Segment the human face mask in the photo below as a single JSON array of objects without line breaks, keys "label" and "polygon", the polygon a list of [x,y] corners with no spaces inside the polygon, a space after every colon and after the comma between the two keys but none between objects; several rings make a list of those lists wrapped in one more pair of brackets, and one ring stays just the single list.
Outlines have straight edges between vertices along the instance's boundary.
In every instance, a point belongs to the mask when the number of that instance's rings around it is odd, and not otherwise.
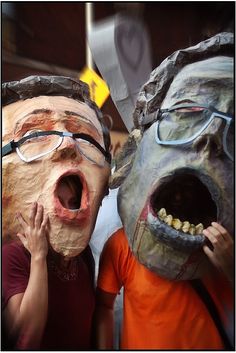
[{"label": "human face mask", "polygon": [[[132,251],[140,262],[153,271],[162,276],[174,280],[190,279],[198,277],[207,270],[207,260],[202,251],[202,247],[206,240],[202,233],[203,228],[208,226],[213,220],[220,223],[233,235],[233,187],[234,183],[233,174],[233,161],[226,152],[224,140],[226,121],[220,117],[214,117],[198,136],[188,143],[175,143],[178,141],[189,138],[199,131],[198,125],[203,126],[198,115],[200,111],[188,109],[179,110],[175,117],[169,120],[162,126],[159,137],[164,141],[176,141],[165,145],[157,141],[158,121],[154,122],[144,133],[136,152],[130,172],[120,188],[118,196],[118,208]],[[233,151],[234,139],[233,130],[233,59],[225,57],[218,57],[188,65],[180,71],[173,81],[161,106],[161,110],[168,110],[172,107],[185,104],[212,107],[231,119],[230,126],[227,133],[227,151]]]},{"label": "human face mask", "polygon": [[[2,161],[3,179],[3,237],[13,237],[20,231],[18,222],[15,217],[16,212],[20,210],[26,219],[30,211],[31,204],[35,201],[42,204],[49,217],[50,224],[49,241],[52,249],[66,257],[72,257],[77,255],[87,246],[95,224],[98,210],[107,187],[108,178],[110,173],[110,167],[102,152],[98,150],[94,144],[87,141],[79,141],[69,136],[64,136],[58,147],[50,151],[51,135],[41,136],[27,139],[24,148],[19,147],[21,153],[29,158],[33,156],[41,156],[29,162],[22,160],[16,151],[5,156]],[[56,131],[75,134],[82,134],[88,136],[103,149],[105,149],[103,139],[102,129],[94,111],[84,103],[79,102],[69,98],[58,96],[42,96],[20,101],[8,105],[3,108],[3,146],[12,140],[18,141],[24,136],[43,131]],[[42,151],[48,152],[42,155]]]}]

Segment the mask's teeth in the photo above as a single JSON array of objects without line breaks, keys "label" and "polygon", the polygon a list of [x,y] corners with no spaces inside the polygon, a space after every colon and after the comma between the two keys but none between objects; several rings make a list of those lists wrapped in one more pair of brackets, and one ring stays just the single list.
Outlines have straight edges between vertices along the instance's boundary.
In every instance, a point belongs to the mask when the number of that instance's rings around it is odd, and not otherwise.
[{"label": "mask's teeth", "polygon": [[172,215],[168,215],[164,218],[164,222],[170,226],[172,225],[173,217]]},{"label": "mask's teeth", "polygon": [[180,230],[182,226],[182,222],[178,219],[174,218],[176,219],[173,219],[172,223],[172,227],[176,229],[176,230]]},{"label": "mask's teeth", "polygon": [[191,224],[189,229],[189,233],[192,235],[195,235],[196,234],[195,225],[193,224]]},{"label": "mask's teeth", "polygon": [[204,227],[202,223],[197,224],[199,225],[190,224],[190,222],[188,221],[181,222],[181,220],[174,218],[173,217],[170,213],[168,216],[165,208],[161,208],[157,213],[160,219],[160,220],[164,221],[167,225],[172,226],[174,229],[184,231],[182,232],[187,233],[193,235],[198,234],[202,234]]},{"label": "mask's teeth", "polygon": [[202,234],[204,227],[202,223],[198,223],[200,224],[196,225],[195,230],[197,235],[198,234]]},{"label": "mask's teeth", "polygon": [[190,223],[188,221],[184,221],[182,226],[182,230],[184,233],[188,233],[190,228]]},{"label": "mask's teeth", "polygon": [[158,215],[161,220],[164,220],[167,215],[165,208],[161,208],[158,212]]}]

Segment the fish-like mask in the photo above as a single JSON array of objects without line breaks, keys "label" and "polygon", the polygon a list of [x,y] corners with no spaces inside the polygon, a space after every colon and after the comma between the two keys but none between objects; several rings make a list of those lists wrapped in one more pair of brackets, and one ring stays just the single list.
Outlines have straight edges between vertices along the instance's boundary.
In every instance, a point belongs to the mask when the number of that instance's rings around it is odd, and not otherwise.
[{"label": "fish-like mask", "polygon": [[[149,81],[143,88],[137,103],[134,118],[138,129],[131,133],[129,145],[130,150],[133,142],[137,147],[131,158],[127,159],[120,170],[126,170],[126,176],[120,188],[118,196],[118,209],[133,253],[141,263],[151,270],[164,277],[174,280],[198,278],[207,269],[207,260],[201,249],[206,240],[202,232],[213,220],[220,223],[233,235],[233,158],[234,154],[233,75],[233,58],[226,56],[215,56],[213,48],[216,48],[217,40],[223,47],[225,42],[232,43],[232,35],[223,34],[186,50],[189,57],[193,54],[192,62],[186,65],[186,57],[182,52],[182,57],[175,54],[176,61],[172,60],[172,82],[166,83],[165,95],[159,105],[160,96],[158,88],[163,96],[163,77],[162,73],[171,69],[169,65],[173,56],[152,73]],[[209,58],[199,60],[208,47]],[[116,184],[116,177],[120,178],[119,171],[113,175],[113,184]],[[178,66],[178,61],[183,64]]]},{"label": "fish-like mask", "polygon": [[102,114],[94,104],[90,101],[88,87],[84,83],[67,78],[51,76],[47,77],[30,77],[21,81],[8,83],[3,86],[3,103],[7,104],[3,107],[3,158],[2,162],[3,180],[3,239],[12,238],[21,230],[15,216],[17,211],[21,211],[24,216],[29,215],[31,204],[36,201],[44,206],[44,210],[49,216],[50,225],[49,238],[50,245],[55,251],[68,258],[78,255],[87,245],[93,231],[100,205],[107,189],[108,179],[110,174],[109,145],[109,135],[102,121]]}]

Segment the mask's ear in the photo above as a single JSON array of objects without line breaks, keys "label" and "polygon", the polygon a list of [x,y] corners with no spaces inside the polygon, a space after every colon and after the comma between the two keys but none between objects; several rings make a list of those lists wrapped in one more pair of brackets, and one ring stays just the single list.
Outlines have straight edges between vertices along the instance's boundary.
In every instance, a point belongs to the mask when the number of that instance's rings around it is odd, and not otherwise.
[{"label": "mask's ear", "polygon": [[130,134],[121,151],[118,155],[115,161],[114,171],[113,171],[109,181],[109,186],[111,189],[118,188],[123,182],[129,173],[132,167],[133,162],[135,155],[136,150],[139,143],[141,141],[142,135],[141,131],[138,129],[134,129]]}]

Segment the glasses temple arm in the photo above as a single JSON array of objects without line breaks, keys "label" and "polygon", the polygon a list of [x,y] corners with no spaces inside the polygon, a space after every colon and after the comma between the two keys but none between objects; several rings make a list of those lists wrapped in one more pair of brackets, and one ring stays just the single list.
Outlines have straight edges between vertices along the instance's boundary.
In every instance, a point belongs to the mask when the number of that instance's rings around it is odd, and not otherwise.
[{"label": "glasses temple arm", "polygon": [[78,137],[87,141],[94,145],[95,147],[99,149],[99,150],[106,158],[109,162],[111,161],[111,157],[110,153],[103,148],[100,144],[89,135],[81,133],[80,133]]},{"label": "glasses temple arm", "polygon": [[223,148],[225,152],[229,158],[229,159],[233,161],[233,159],[229,152],[228,151],[226,139],[230,125],[230,121],[226,120],[226,124],[223,134]]},{"label": "glasses temple arm", "polygon": [[11,153],[15,150],[18,145],[13,139],[12,141],[11,141],[6,145],[2,147],[2,157],[3,157]]}]

